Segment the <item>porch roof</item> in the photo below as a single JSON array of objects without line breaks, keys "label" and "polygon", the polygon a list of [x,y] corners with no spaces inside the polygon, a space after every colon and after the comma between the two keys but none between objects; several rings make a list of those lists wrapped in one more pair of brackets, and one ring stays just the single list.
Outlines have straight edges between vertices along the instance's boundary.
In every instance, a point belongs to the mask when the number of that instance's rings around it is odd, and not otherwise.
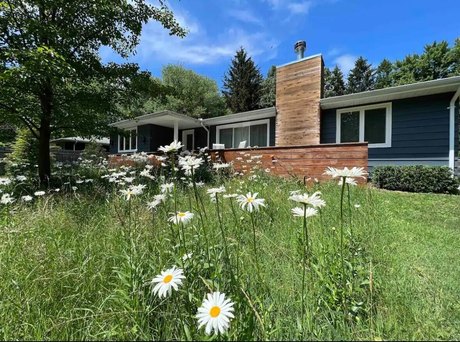
[{"label": "porch roof", "polygon": [[188,129],[198,127],[200,127],[200,122],[199,120],[186,115],[171,111],[167,110],[147,114],[131,119],[123,120],[110,124],[110,126],[118,128],[123,129],[133,128],[142,125],[149,124],[153,124],[165,127],[173,128],[177,127],[179,129]]}]

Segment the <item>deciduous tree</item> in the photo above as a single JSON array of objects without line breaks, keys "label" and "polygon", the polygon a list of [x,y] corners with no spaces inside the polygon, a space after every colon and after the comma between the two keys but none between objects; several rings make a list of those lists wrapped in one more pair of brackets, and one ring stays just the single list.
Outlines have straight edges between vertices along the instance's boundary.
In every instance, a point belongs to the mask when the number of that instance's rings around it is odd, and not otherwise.
[{"label": "deciduous tree", "polygon": [[2,92],[0,99],[0,114],[14,124],[26,126],[39,142],[39,176],[44,183],[50,178],[50,154],[49,143],[52,135],[70,132],[86,135],[101,134],[107,130],[107,124],[120,116],[120,104],[127,103],[138,95],[139,85],[150,81],[150,75],[140,72],[136,64],[103,64],[99,54],[101,46],[109,47],[124,58],[133,53],[139,42],[142,26],[150,20],[157,20],[173,35],[184,36],[185,32],[177,23],[173,14],[161,0],[158,6],[153,6],[145,0],[40,0],[0,0],[0,88]]}]

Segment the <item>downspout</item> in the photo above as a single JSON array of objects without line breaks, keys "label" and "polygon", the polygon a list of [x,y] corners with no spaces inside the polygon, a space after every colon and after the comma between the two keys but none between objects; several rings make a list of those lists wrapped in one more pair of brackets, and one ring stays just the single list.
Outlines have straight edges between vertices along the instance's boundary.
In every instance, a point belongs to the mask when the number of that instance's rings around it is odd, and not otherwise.
[{"label": "downspout", "polygon": [[450,109],[449,124],[449,167],[454,173],[455,163],[455,103],[458,98],[459,98],[460,94],[460,87],[459,87],[450,102],[449,111]]},{"label": "downspout", "polygon": [[209,144],[210,132],[208,128],[204,125],[203,120],[202,118],[197,119],[199,120],[202,127],[206,130],[207,134],[207,148],[210,148]]}]

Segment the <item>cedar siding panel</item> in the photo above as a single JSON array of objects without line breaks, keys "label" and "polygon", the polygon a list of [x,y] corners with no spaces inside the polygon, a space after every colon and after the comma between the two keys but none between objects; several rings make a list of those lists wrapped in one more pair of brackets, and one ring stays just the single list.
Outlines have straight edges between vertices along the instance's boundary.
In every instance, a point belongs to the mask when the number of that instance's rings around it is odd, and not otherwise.
[{"label": "cedar siding panel", "polygon": [[[403,158],[447,158],[449,151],[449,102],[454,93],[445,93],[434,95],[397,100],[392,101],[392,148],[369,148],[369,159],[378,158],[386,159]],[[321,143],[334,143],[336,139],[336,108],[322,111],[321,126]]]}]

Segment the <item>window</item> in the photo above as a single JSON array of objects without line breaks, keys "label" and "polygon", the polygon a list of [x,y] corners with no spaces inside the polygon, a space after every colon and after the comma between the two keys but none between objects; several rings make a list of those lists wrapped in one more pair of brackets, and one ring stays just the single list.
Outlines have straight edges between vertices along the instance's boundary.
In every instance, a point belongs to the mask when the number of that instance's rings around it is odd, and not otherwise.
[{"label": "window", "polygon": [[343,109],[337,110],[337,125],[336,140],[338,143],[345,142],[368,142],[370,148],[391,147],[391,133],[392,107],[390,103]]},{"label": "window", "polygon": [[263,147],[269,145],[269,119],[263,120],[217,126],[216,131],[216,137],[217,143],[224,144],[226,148],[237,148],[241,142],[246,141],[246,146],[254,146]]},{"label": "window", "polygon": [[130,130],[126,130],[126,134],[122,135],[119,135],[118,142],[119,140],[119,152],[133,152],[137,150],[137,129],[132,129]]}]

